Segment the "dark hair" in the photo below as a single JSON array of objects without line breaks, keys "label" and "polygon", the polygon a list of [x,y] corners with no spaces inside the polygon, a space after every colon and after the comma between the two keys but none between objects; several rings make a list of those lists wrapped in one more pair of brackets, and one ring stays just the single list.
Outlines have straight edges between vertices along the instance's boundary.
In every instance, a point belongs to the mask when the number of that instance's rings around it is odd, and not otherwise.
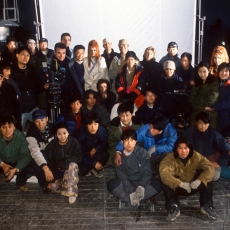
[{"label": "dark hair", "polygon": [[87,90],[86,90],[84,95],[84,99],[88,99],[90,94],[92,94],[95,99],[99,98],[98,97],[98,93],[95,91],[91,89]]},{"label": "dark hair", "polygon": [[187,58],[189,61],[190,63],[192,60],[192,55],[190,54],[191,53],[185,52],[181,54],[181,60],[183,57],[187,57]]},{"label": "dark hair", "polygon": [[230,64],[225,62],[224,62],[222,63],[218,66],[217,74],[218,72],[218,75],[220,71],[226,68],[227,69],[230,71]]},{"label": "dark hair", "polygon": [[193,153],[193,147],[192,145],[187,138],[183,137],[179,137],[181,138],[178,138],[174,145],[173,152],[174,150],[174,157],[177,158],[179,157],[177,150],[178,146],[183,143],[184,144],[186,144],[189,149],[190,150],[188,155],[186,159],[188,159],[192,157]]},{"label": "dark hair", "polygon": [[204,61],[202,61],[198,64],[197,69],[204,67],[206,67],[209,71],[210,66],[208,62]]},{"label": "dark hair", "polygon": [[137,141],[137,136],[136,131],[135,131],[131,129],[126,129],[128,130],[123,131],[120,138],[121,138],[122,142],[123,141],[130,138],[136,141]]},{"label": "dark hair", "polygon": [[0,127],[8,123],[9,124],[14,124],[15,126],[16,122],[16,121],[14,117],[9,115],[5,116],[0,118]]},{"label": "dark hair", "polygon": [[64,128],[69,132],[67,123],[65,122],[60,122],[56,124],[55,129],[56,134],[58,130],[59,129]]},{"label": "dark hair", "polygon": [[10,35],[7,39],[6,44],[7,44],[12,41],[16,43],[17,43],[17,41],[15,37],[11,36]]},{"label": "dark hair", "polygon": [[54,48],[55,53],[57,48],[62,49],[66,49],[66,45],[60,42],[59,42],[57,43],[56,43],[54,47]]},{"label": "dark hair", "polygon": [[17,50],[16,48],[16,54],[20,54],[21,52],[25,50],[30,54],[31,54],[31,51],[29,50],[30,49],[24,46],[20,46]]},{"label": "dark hair", "polygon": [[157,95],[157,93],[155,89],[153,87],[147,86],[145,90],[145,96],[147,92],[150,92],[156,95]]},{"label": "dark hair", "polygon": [[206,124],[211,122],[211,118],[209,114],[206,112],[201,112],[197,113],[195,117],[195,121],[198,122],[198,120],[200,120]]},{"label": "dark hair", "polygon": [[100,119],[97,113],[95,112],[91,113],[89,113],[85,115],[84,125],[85,123],[85,125],[89,125],[93,123],[93,122],[101,124],[100,123]]},{"label": "dark hair", "polygon": [[101,84],[106,83],[107,85],[107,91],[110,91],[110,82],[106,79],[99,79],[97,83],[97,89],[99,92],[99,88]]},{"label": "dark hair", "polygon": [[131,112],[129,113],[133,114],[134,108],[133,104],[129,103],[123,103],[119,105],[117,109],[118,116],[122,113]]},{"label": "dark hair", "polygon": [[68,36],[71,38],[71,35],[68,33],[66,32],[61,35],[61,41],[63,37]]},{"label": "dark hair", "polygon": [[131,51],[128,51],[126,54],[125,61],[126,59],[126,62],[129,57],[133,57],[135,60],[139,60],[138,59],[136,55],[135,52]]},{"label": "dark hair", "polygon": [[70,96],[68,100],[69,104],[70,105],[75,102],[78,101],[82,104],[83,103],[82,98],[76,95],[72,95],[74,96]]},{"label": "dark hair", "polygon": [[153,128],[159,130],[164,130],[168,123],[169,123],[169,119],[162,114],[160,113],[155,113],[153,116],[151,121],[150,124],[152,124]]},{"label": "dark hair", "polygon": [[85,50],[85,47],[82,45],[76,45],[73,50],[74,54],[77,50],[81,49]]},{"label": "dark hair", "polygon": [[3,60],[4,61],[0,61],[0,74],[3,74],[3,70],[6,69],[11,69],[11,63],[7,61]]}]

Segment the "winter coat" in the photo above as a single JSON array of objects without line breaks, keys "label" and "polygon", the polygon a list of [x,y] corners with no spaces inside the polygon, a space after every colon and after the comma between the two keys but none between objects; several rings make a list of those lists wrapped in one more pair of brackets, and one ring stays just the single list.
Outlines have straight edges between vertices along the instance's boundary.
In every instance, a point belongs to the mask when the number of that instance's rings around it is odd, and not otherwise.
[{"label": "winter coat", "polygon": [[197,86],[192,87],[192,92],[190,96],[190,103],[192,108],[192,112],[190,120],[190,124],[191,126],[195,125],[195,115],[198,113],[203,111],[208,113],[211,117],[211,121],[210,125],[215,128],[217,124],[217,119],[218,115],[216,111],[207,111],[206,112],[205,107],[211,107],[215,105],[218,101],[219,95],[219,85],[218,80],[214,79],[209,83],[207,83],[201,84]]},{"label": "winter coat", "polygon": [[185,165],[182,163],[179,157],[175,157],[173,152],[169,154],[161,161],[159,170],[160,174],[160,177],[163,183],[173,189],[178,188],[181,182],[186,182],[190,183],[192,182],[195,175],[198,170],[203,170],[197,179],[202,181],[206,186],[208,182],[212,181],[212,180],[214,176],[215,170],[212,164],[208,159],[197,152],[193,151],[191,158],[189,158],[187,164]]},{"label": "winter coat", "polygon": [[117,54],[118,56],[118,53],[114,52],[113,48],[112,51],[109,55],[105,52],[107,51],[102,52],[104,53],[100,55],[105,58],[106,64],[109,72],[110,65],[113,59]]},{"label": "winter coat", "polygon": [[13,134],[13,138],[8,142],[5,141],[1,132],[0,133],[0,162],[10,163],[14,165],[20,171],[24,168],[30,163],[31,159],[30,153],[28,147],[28,143],[24,134],[18,130],[16,128]]},{"label": "winter coat", "polygon": [[152,171],[149,157],[147,152],[144,148],[137,146],[136,145],[133,151],[129,156],[124,156],[126,155],[122,154],[121,153],[122,163],[120,166],[115,165],[117,175],[120,180],[121,180],[125,190],[130,194],[136,191],[136,184],[145,188],[148,182],[151,180],[152,176]]},{"label": "winter coat", "polygon": [[[173,127],[169,122],[163,131],[163,132],[156,137],[152,136],[149,129],[150,129],[150,124],[147,124],[141,127],[136,131],[137,135],[137,142],[142,142],[144,146],[144,148],[148,151],[151,147],[155,146],[156,150],[156,151],[152,153],[152,156],[159,155],[163,153],[167,153],[172,151],[175,143],[177,139],[177,133],[174,127]],[[116,151],[118,151],[122,152],[123,150],[123,145],[120,141],[116,147]]]},{"label": "winter coat", "polygon": [[180,59],[178,54],[177,54],[173,57],[171,57],[168,53],[167,55],[161,58],[159,62],[162,66],[166,61],[170,60],[175,62],[176,67],[181,65]]}]

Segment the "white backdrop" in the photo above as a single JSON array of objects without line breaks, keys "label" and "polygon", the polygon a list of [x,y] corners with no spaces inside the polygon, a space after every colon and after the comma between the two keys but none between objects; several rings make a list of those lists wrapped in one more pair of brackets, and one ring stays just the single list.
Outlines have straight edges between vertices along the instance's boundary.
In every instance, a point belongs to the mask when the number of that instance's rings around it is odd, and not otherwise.
[{"label": "white backdrop", "polygon": [[171,41],[176,41],[179,47],[179,55],[185,51],[194,54],[195,46],[195,40],[196,0],[40,0],[40,5],[42,28],[42,35],[49,40],[49,47],[53,48],[55,43],[60,41],[60,37],[62,33],[66,32],[70,33],[72,37],[71,48],[78,44],[83,44],[86,48],[86,57],[88,42],[94,39],[98,41],[101,53],[103,52],[102,41],[105,37],[111,38],[113,42],[113,47],[115,51],[119,52],[118,45],[118,40],[124,38],[128,39],[131,50],[135,51],[141,61],[145,48],[151,45],[156,49],[156,57],[157,61],[166,54],[167,44]]}]

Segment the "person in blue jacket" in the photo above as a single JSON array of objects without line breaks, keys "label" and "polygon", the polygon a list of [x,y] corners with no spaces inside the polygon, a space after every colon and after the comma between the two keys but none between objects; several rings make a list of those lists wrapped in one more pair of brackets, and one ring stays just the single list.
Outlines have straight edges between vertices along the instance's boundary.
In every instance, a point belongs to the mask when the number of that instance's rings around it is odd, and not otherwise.
[{"label": "person in blue jacket", "polygon": [[[153,173],[154,175],[158,173],[158,169],[157,169],[160,162],[166,154],[173,151],[173,146],[177,139],[177,133],[174,127],[169,123],[169,119],[162,114],[160,113],[156,113],[153,117],[150,123],[145,125],[141,127],[136,131],[137,135],[137,142],[141,142],[151,158],[150,157]],[[123,145],[121,141],[120,141],[116,147],[115,164],[119,166],[121,163],[121,158],[120,154],[123,150]]]}]

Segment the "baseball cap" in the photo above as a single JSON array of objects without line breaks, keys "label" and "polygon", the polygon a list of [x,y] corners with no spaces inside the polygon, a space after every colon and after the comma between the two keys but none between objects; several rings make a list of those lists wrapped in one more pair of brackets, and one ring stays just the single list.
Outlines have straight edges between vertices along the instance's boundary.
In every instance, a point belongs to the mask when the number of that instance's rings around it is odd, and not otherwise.
[{"label": "baseball cap", "polygon": [[48,40],[45,38],[41,38],[39,41],[39,43],[46,42],[48,43]]},{"label": "baseball cap", "polygon": [[36,43],[35,40],[31,39],[28,39],[26,44],[28,45],[30,43]]},{"label": "baseball cap", "polygon": [[178,47],[177,43],[175,42],[170,42],[168,45],[168,49],[171,47]]},{"label": "baseball cap", "polygon": [[32,113],[32,117],[33,121],[37,120],[38,119],[45,119],[43,118],[47,117],[47,115],[45,111],[40,109],[38,110],[37,110]]}]

